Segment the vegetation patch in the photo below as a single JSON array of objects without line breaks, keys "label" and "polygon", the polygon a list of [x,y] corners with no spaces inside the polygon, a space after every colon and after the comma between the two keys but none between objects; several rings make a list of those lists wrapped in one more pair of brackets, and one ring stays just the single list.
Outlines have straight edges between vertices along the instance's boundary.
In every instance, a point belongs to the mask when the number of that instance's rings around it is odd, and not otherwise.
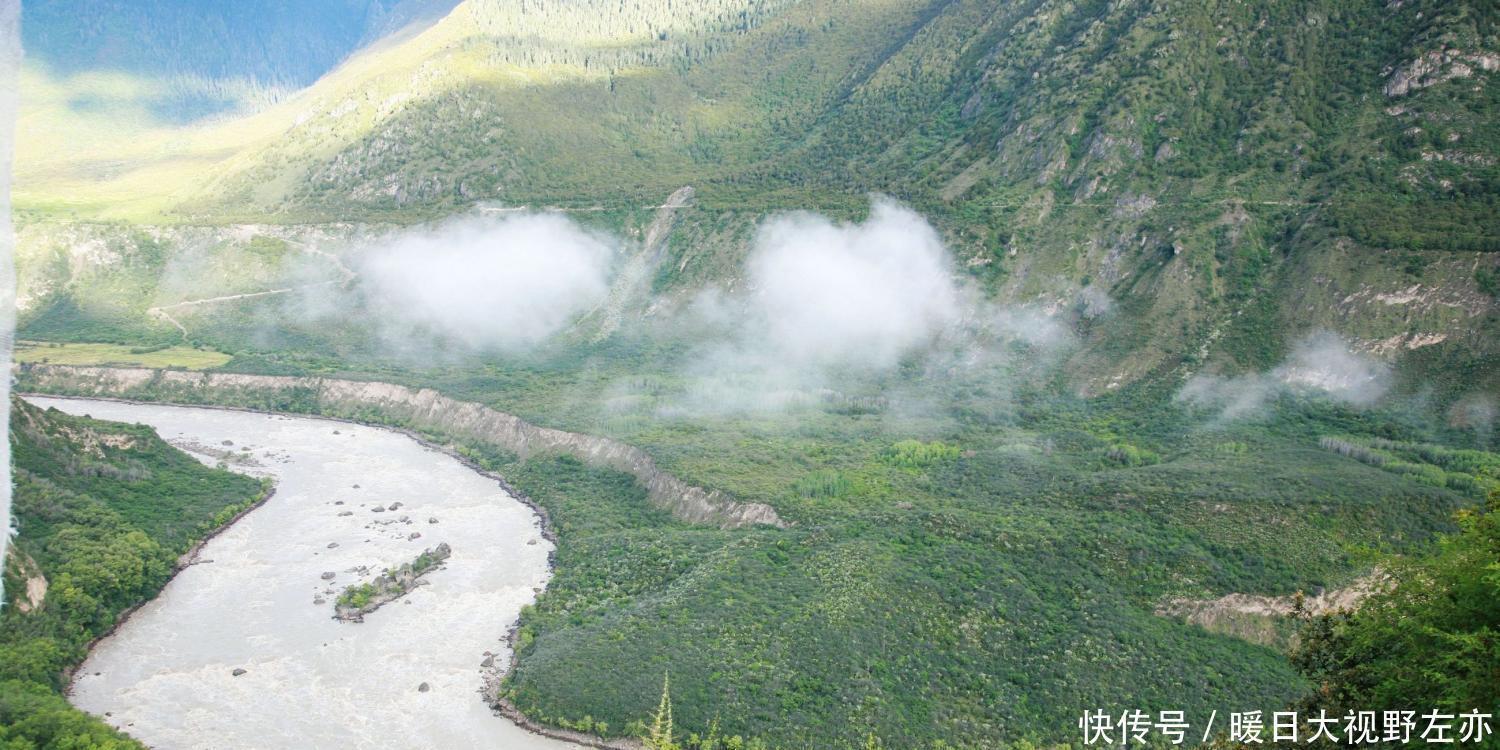
[{"label": "vegetation patch", "polygon": [[1324,436],[1318,441],[1321,448],[1425,484],[1453,489],[1481,499],[1500,488],[1500,454],[1479,449],[1458,449],[1427,443],[1394,440],[1378,437],[1365,439],[1345,437]]},{"label": "vegetation patch", "polygon": [[1443,536],[1431,552],[1403,559],[1391,568],[1391,584],[1367,599],[1360,608],[1304,615],[1300,641],[1291,658],[1301,672],[1321,687],[1301,700],[1303,715],[1319,711],[1340,716],[1372,706],[1423,706],[1427,711],[1476,712],[1500,705],[1500,651],[1495,640],[1500,624],[1500,491],[1492,491],[1483,507],[1465,510],[1458,514],[1459,531]]},{"label": "vegetation patch", "polygon": [[894,444],[882,455],[882,459],[890,465],[909,469],[923,469],[956,460],[963,452],[958,446],[945,443],[941,441],[924,442],[916,440],[903,440]]},{"label": "vegetation patch", "polygon": [[124,344],[17,341],[14,354],[15,361],[30,364],[51,364],[81,366],[121,366],[165,369],[207,370],[221,367],[231,360],[232,356],[217,351],[184,346],[159,344],[133,346]]},{"label": "vegetation patch", "polygon": [[437,568],[451,556],[451,549],[447,543],[440,543],[437,547],[425,550],[411,561],[396,568],[387,570],[371,581],[349,586],[335,599],[335,619],[351,622],[362,622],[365,615],[405,595],[424,583],[422,576]]}]

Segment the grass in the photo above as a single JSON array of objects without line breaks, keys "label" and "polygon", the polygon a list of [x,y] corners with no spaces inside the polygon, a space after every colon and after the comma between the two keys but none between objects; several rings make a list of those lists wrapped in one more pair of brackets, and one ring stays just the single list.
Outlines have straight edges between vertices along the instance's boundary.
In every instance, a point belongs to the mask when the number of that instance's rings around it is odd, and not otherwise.
[{"label": "grass", "polygon": [[[547,455],[522,462],[478,444],[460,447],[546,507],[559,535],[555,576],[521,621],[518,667],[506,681],[507,695],[533,718],[562,726],[604,726],[614,735],[649,715],[659,694],[662,671],[671,672],[678,726],[703,730],[717,718],[723,730],[786,747],[840,747],[873,732],[892,747],[998,747],[1021,740],[1066,741],[1080,705],[1173,707],[1204,715],[1222,705],[1284,706],[1306,689],[1280,652],[1155,615],[1157,604],[1168,597],[1213,598],[1233,591],[1281,595],[1343,585],[1389,554],[1420,547],[1473,497],[1324,450],[1323,435],[1390,436],[1451,464],[1463,457],[1421,447],[1448,435],[1389,416],[1287,397],[1271,422],[1206,428],[1163,398],[1136,388],[1107,399],[1086,400],[1041,389],[1021,389],[1003,409],[965,383],[923,382],[924,391],[944,406],[929,414],[904,414],[871,399],[855,410],[842,400],[813,400],[782,413],[659,416],[662,407],[693,391],[693,381],[671,375],[670,352],[569,353],[532,362],[366,372],[498,406],[558,426],[606,433],[648,448],[659,464],[689,481],[775,506],[792,528],[727,531],[682,523],[650,505],[630,476]],[[306,394],[176,393],[171,397],[303,412],[319,408]],[[602,417],[591,392],[620,394],[625,381],[626,411]],[[378,409],[334,415],[381,420]],[[599,664],[613,664],[611,681],[597,680]],[[152,398],[148,387],[124,395]]]},{"label": "grass", "polygon": [[55,343],[32,341],[18,341],[14,353],[15,361],[28,364],[51,364],[81,366],[122,366],[167,369],[205,370],[220,368],[233,358],[221,352],[184,346],[133,346],[103,343]]}]

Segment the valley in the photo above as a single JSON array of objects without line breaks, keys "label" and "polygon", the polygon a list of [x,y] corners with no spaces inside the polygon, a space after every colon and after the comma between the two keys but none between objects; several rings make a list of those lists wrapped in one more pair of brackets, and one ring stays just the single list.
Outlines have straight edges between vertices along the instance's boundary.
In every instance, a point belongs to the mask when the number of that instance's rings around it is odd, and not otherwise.
[{"label": "valley", "polygon": [[[740,475],[768,486],[742,482],[728,486],[737,503],[762,498],[777,508],[787,527],[719,528],[720,522],[693,515],[675,517],[604,452],[586,449],[572,457],[501,437],[515,433],[463,405],[398,387],[315,379],[32,366],[22,372],[20,387],[76,395],[105,395],[351,417],[418,430],[496,471],[546,509],[558,533],[557,573],[520,625],[517,669],[503,686],[515,706],[565,728],[627,726],[648,716],[659,677],[646,670],[614,672],[639,681],[629,692],[593,679],[597,664],[636,661],[670,665],[678,722],[700,728],[735,705],[735,718],[720,718],[725,732],[765,738],[772,726],[745,719],[803,692],[798,675],[844,673],[834,696],[858,684],[864,650],[889,651],[901,643],[934,644],[909,655],[921,660],[948,654],[1044,669],[1058,649],[1075,650],[1075,660],[1056,674],[1057,706],[1131,693],[1181,701],[1178,682],[1190,678],[1205,705],[1279,704],[1295,695],[1297,680],[1274,649],[1201,630],[1156,611],[1172,596],[1212,597],[1221,592],[1291,593],[1344,586],[1388,553],[1417,545],[1481,492],[1413,482],[1317,448],[1317,432],[1351,417],[1289,399],[1280,407],[1297,416],[1194,434],[1171,424],[1135,423],[1157,456],[1119,450],[1119,436],[1127,407],[1070,414],[1065,402],[1019,404],[1037,415],[1009,427],[975,425],[925,433],[917,446],[889,444],[890,425],[828,402],[814,401],[774,418],[718,418],[719,433],[695,431],[694,444],[719,446],[714,474],[704,475],[697,451],[648,441],[653,456],[684,476]],[[936,707],[918,697],[942,662],[894,664],[881,681],[859,688],[888,696],[880,737],[922,736],[904,712]],[[971,688],[949,695],[945,738],[955,737],[957,722],[999,715],[1030,724],[1066,721],[1013,713],[1036,683],[1029,680],[992,692]],[[754,662],[739,662],[727,645],[775,665],[763,693],[746,690]],[[845,716],[819,730],[807,713],[785,744],[838,735]],[[841,446],[820,465],[799,458],[820,445]],[[711,674],[737,663],[746,676],[725,685]],[[838,631],[851,649],[831,652],[819,642]],[[808,653],[847,660],[808,667]],[[966,670],[949,666],[943,680],[955,680]]]},{"label": "valley", "polygon": [[[281,484],[276,498],[207,543],[214,563],[189,567],[92,656],[73,701],[149,746],[186,747],[214,725],[242,744],[535,747],[517,724],[589,743],[663,750],[1002,750],[1076,746],[1084,712],[1183,711],[1192,722],[1242,711],[1381,709],[1428,699],[1456,712],[1494,703],[1492,539],[1500,478],[1500,116],[1500,12],[1483,2],[972,0],[308,0],[297,24],[282,5],[252,0],[231,12],[194,0],[172,13],[112,0],[72,20],[56,0],[37,0],[21,79],[13,191],[17,273],[16,388],[44,402],[149,423],[230,463],[243,445]],[[335,599],[443,542],[453,557],[355,624],[331,620]],[[5,594],[44,615],[71,606],[24,524]],[[58,687],[65,660],[39,658],[28,680]],[[0,689],[0,738],[29,719]],[[223,608],[246,610],[235,631],[206,621]],[[1443,589],[1447,605],[1423,607],[1423,580]],[[187,649],[184,622],[215,637]],[[495,666],[478,698],[478,655]],[[356,506],[385,487],[379,513]]]}]

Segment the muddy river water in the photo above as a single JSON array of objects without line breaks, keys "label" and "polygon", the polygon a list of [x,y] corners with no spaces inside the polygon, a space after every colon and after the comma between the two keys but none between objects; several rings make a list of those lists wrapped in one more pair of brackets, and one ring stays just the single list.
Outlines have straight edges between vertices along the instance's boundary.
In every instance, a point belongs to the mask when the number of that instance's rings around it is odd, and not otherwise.
[{"label": "muddy river water", "polygon": [[[396,432],[323,420],[242,412],[86,400],[31,398],[35,404],[103,419],[151,425],[167,440],[211,464],[226,461],[231,469],[274,478],[278,489],[273,498],[206,543],[193,563],[90,653],[73,687],[71,701],[156,748],[488,748],[492,750],[554,749],[574,746],[532,734],[493,714],[480,697],[486,655],[507,664],[506,630],[547,581],[550,544],[542,535],[537,516],[498,485],[455,460]],[[332,619],[334,595],[443,542],[451,546],[453,556],[418,589],[351,624]]]}]

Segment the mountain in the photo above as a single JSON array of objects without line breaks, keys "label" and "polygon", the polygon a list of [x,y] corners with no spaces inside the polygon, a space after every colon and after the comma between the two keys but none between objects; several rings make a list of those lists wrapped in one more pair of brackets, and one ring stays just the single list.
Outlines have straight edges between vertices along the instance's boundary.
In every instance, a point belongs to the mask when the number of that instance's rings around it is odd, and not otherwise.
[{"label": "mountain", "polygon": [[[23,43],[31,67],[59,80],[109,73],[149,78],[163,87],[147,96],[146,105],[166,123],[184,122],[261,101],[307,86],[360,47],[411,26],[413,30],[451,10],[454,0],[314,0],[310,2],[249,2],[229,4],[184,0],[148,4],[122,1],[81,3],[74,0],[38,0],[26,3]],[[79,112],[109,105],[106,99],[84,95],[69,103]]]},{"label": "mountain", "polygon": [[[621,213],[656,204],[684,184],[696,188],[696,209],[681,218],[659,290],[681,290],[732,274],[758,219],[777,210],[812,208],[852,218],[872,190],[906,199],[940,227],[964,266],[1002,298],[1062,309],[1102,293],[1123,311],[1090,330],[1102,353],[1078,359],[1077,388],[1094,393],[1147,377],[1270,366],[1307,329],[1328,328],[1383,356],[1422,364],[1416,372],[1453,396],[1459,387],[1443,373],[1466,372],[1495,389],[1495,336],[1497,134],[1491,78],[1498,65],[1494,12],[1483,4],[1302,2],[1240,3],[1018,3],[810,0],[806,2],[560,3],[471,0],[419,33],[366,48],[301,92],[253,115],[190,127],[149,127],[129,141],[68,136],[98,148],[51,148],[55,117],[22,113],[16,199],[25,216],[140,220],[179,226],[243,222],[414,221],[490,204],[568,206]],[[724,245],[689,262],[681,250],[711,236]]]},{"label": "mountain", "polygon": [[[547,509],[559,535],[555,575],[519,624],[516,667],[501,688],[513,707],[540,723],[618,737],[651,713],[669,672],[678,726],[746,735],[777,746],[1001,747],[1069,741],[1084,709],[1279,710],[1311,690],[1286,657],[1295,601],[1353,601],[1387,562],[1421,549],[1500,481],[1492,431],[1500,389],[1500,126],[1493,78],[1500,69],[1500,12],[1485,2],[1066,0],[465,0],[430,22],[368,42],[361,10],[287,36],[336,35],[313,82],[240,111],[188,122],[153,116],[144,102],[188,63],[107,76],[94,66],[68,80],[112,90],[133,116],[85,117],[42,65],[26,71],[17,166],[21,331],[28,362],[127,364],[386,381],[634,445],[683,482],[774,508],[785,528],[720,529],[663,514],[629,475],[555,455],[514,455],[440,434]],[[284,398],[228,389],[214,403],[299,412],[323,409],[302,390]],[[861,264],[894,231],[925,263]],[[555,317],[539,334],[501,303],[511,298]],[[188,392],[158,378],[128,396],[180,400]],[[253,78],[291,87],[306,72],[270,67]],[[578,266],[562,288],[533,269]],[[540,235],[536,254],[504,255]]]}]

